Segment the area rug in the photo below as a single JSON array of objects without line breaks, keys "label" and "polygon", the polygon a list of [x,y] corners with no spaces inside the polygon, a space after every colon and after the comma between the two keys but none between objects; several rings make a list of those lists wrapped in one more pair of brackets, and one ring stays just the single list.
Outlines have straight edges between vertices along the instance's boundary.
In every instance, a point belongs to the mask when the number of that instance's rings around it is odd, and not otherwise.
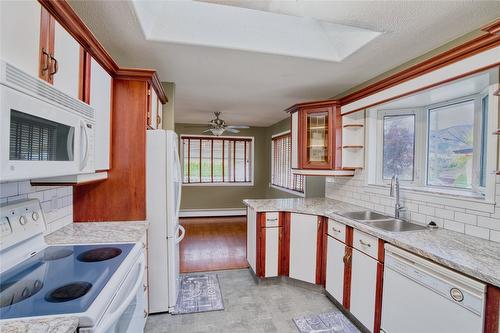
[{"label": "area rug", "polygon": [[179,294],[178,295],[176,307],[172,314],[183,314],[213,311],[224,310],[224,307],[218,278],[216,274],[188,274],[181,277]]},{"label": "area rug", "polygon": [[305,314],[293,319],[296,326],[300,333],[360,333],[360,331],[343,313],[338,310],[317,314]]}]

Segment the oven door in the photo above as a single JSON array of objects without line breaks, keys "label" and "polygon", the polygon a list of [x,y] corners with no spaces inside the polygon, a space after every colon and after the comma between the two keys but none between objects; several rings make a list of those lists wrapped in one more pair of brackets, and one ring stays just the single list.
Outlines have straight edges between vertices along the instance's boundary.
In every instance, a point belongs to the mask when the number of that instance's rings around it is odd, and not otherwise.
[{"label": "oven door", "polygon": [[97,326],[93,329],[92,333],[136,333],[143,332],[146,320],[145,309],[145,304],[144,293],[142,287],[143,276],[145,269],[145,260],[144,255],[141,255],[139,260],[136,262],[119,289]]},{"label": "oven door", "polygon": [[91,123],[74,113],[0,84],[1,103],[0,130],[1,181],[17,180],[78,174],[86,171],[93,144],[91,140],[93,136]]}]

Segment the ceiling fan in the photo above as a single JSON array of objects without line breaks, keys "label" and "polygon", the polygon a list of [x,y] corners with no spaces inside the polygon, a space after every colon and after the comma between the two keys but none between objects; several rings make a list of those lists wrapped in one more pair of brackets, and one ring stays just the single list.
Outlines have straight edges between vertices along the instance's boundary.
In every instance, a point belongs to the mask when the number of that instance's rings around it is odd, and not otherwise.
[{"label": "ceiling fan", "polygon": [[216,118],[209,121],[209,126],[212,126],[211,127],[203,131],[203,133],[211,132],[214,136],[218,136],[222,135],[225,131],[233,133],[239,133],[239,129],[249,128],[249,126],[243,125],[227,125],[225,121],[224,120],[219,118],[221,114],[221,112],[214,112],[215,117]]}]

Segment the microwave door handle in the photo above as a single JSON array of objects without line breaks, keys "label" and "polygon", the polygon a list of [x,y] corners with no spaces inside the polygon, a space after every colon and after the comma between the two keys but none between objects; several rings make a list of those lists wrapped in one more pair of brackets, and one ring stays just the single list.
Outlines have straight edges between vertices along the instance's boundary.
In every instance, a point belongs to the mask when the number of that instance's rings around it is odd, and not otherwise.
[{"label": "microwave door handle", "polygon": [[85,137],[85,152],[83,156],[82,160],[80,164],[80,171],[81,171],[86,167],[88,159],[89,141],[89,136],[87,131],[85,122],[84,121],[80,121],[80,127]]},{"label": "microwave door handle", "polygon": [[74,157],[74,140],[75,128],[71,126],[67,137],[67,148],[68,160],[72,161]]}]

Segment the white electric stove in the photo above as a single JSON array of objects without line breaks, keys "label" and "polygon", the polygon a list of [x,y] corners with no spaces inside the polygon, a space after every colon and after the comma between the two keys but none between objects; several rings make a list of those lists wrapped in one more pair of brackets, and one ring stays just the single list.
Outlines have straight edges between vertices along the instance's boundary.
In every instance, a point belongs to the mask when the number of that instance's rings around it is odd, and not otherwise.
[{"label": "white electric stove", "polygon": [[103,333],[107,332],[130,333],[142,332],[145,324],[144,307],[144,295],[141,287],[143,278],[145,261],[141,246],[134,243],[90,244],[48,246],[44,241],[43,233],[45,229],[44,217],[38,200],[27,200],[0,206],[0,323],[14,320],[42,318],[53,316],[74,316],[79,318],[79,333]]}]

